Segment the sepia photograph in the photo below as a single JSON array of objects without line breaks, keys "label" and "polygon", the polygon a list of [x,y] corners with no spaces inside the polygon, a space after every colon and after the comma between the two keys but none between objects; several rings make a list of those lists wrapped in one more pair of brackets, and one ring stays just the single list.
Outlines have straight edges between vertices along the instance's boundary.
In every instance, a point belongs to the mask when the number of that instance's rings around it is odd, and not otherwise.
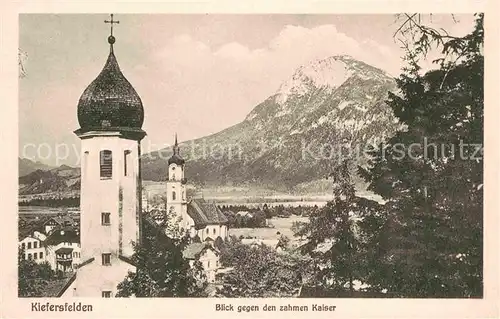
[{"label": "sepia photograph", "polygon": [[[150,14],[114,13],[73,14],[19,13],[18,74],[18,190],[17,239],[17,267],[17,296],[23,298],[422,298],[484,299],[483,265],[484,261],[483,145],[484,115],[484,13],[439,13],[353,14]],[[320,301],[308,311],[333,311]],[[222,302],[216,310],[226,311]]]}]

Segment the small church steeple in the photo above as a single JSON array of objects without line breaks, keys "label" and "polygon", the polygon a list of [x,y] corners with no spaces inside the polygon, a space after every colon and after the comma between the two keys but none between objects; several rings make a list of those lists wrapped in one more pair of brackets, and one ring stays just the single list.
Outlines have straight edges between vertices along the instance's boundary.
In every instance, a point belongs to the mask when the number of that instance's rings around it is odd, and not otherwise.
[{"label": "small church steeple", "polygon": [[175,142],[173,148],[173,154],[175,155],[179,155],[180,148],[179,148],[178,144],[177,133],[175,133]]},{"label": "small church steeple", "polygon": [[167,191],[167,198],[168,212],[180,218],[181,221],[179,226],[183,229],[187,229],[187,212],[186,189],[186,180],[184,177],[184,167],[185,161],[180,155],[180,149],[176,132],[173,148],[173,154],[168,161],[168,176],[166,185]]},{"label": "small church steeple", "polygon": [[169,158],[168,163],[170,167],[171,164],[175,164],[181,166],[182,166],[185,164],[185,160],[180,156],[180,148],[178,143],[177,132],[175,135],[175,140],[172,150],[173,148],[173,155]]}]

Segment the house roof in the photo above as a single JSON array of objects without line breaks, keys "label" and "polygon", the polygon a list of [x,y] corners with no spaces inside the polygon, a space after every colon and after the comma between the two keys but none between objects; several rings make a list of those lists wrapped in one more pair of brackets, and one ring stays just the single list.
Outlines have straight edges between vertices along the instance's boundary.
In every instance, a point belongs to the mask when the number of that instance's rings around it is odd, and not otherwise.
[{"label": "house roof", "polygon": [[36,237],[33,237],[35,231],[43,232],[42,221],[33,221],[27,220],[25,223],[21,222],[18,226],[18,237],[19,241],[20,241],[29,236],[34,238]]},{"label": "house roof", "polygon": [[68,254],[72,253],[73,249],[73,248],[66,247],[62,247],[60,248],[55,251],[57,255],[58,254]]},{"label": "house roof", "polygon": [[241,242],[246,245],[263,245],[261,244],[274,248],[276,248],[279,241],[278,239],[268,239],[250,238],[243,238]]},{"label": "house roof", "polygon": [[210,203],[200,198],[195,198],[197,199],[192,199],[188,205],[187,210],[188,215],[192,218],[194,222],[197,227],[203,227],[207,225],[214,225],[227,224],[228,220],[226,217],[214,203]]},{"label": "house roof", "polygon": [[33,237],[33,234],[35,230],[34,227],[22,227],[24,228],[19,228],[18,235],[18,240],[21,241],[27,237]]},{"label": "house roof", "polygon": [[56,245],[62,242],[80,243],[80,237],[79,230],[75,227],[68,226],[66,227],[58,227],[53,230],[48,237],[44,240],[45,245]]},{"label": "house roof", "polygon": [[209,244],[205,243],[191,243],[190,245],[186,246],[186,247],[183,252],[183,257],[187,259],[194,259],[198,258],[201,253],[208,249],[210,249],[216,253],[218,253],[218,251],[213,247]]},{"label": "house roof", "polygon": [[41,298],[42,297],[61,297],[65,291],[69,288],[76,278],[76,272],[71,275],[67,277],[61,279],[53,280],[47,282],[47,286],[43,289]]},{"label": "house roof", "polygon": [[253,214],[247,211],[239,211],[236,215],[244,217],[253,217]]},{"label": "house roof", "polygon": [[65,215],[61,215],[63,216],[56,216],[52,217],[43,223],[45,225],[50,222],[53,221],[57,224],[63,226],[69,224],[74,224],[74,220],[72,217]]}]

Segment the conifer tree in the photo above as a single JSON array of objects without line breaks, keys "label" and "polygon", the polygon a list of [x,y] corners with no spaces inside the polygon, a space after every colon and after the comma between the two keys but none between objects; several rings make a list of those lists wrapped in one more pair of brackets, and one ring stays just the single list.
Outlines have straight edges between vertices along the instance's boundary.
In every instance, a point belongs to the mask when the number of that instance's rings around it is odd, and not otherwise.
[{"label": "conifer tree", "polygon": [[303,225],[295,235],[306,238],[306,242],[302,247],[302,252],[312,257],[316,266],[315,273],[314,285],[340,292],[347,291],[353,293],[355,289],[354,285],[355,281],[363,282],[363,239],[362,230],[359,226],[359,222],[363,219],[365,215],[370,215],[379,206],[375,202],[356,197],[354,184],[352,183],[350,170],[352,159],[348,157],[344,159],[332,175],[334,179],[333,184],[333,199],[309,217],[309,222]]},{"label": "conifer tree", "polygon": [[[400,297],[473,297],[482,296],[483,163],[482,158],[483,130],[483,90],[484,70],[482,49],[484,32],[482,14],[478,14],[473,32],[463,37],[454,37],[419,24],[414,15],[407,15],[406,24],[415,28],[404,29],[412,34],[407,53],[408,67],[397,80],[399,94],[389,94],[388,103],[399,120],[406,127],[373,153],[370,169],[361,171],[370,184],[369,188],[387,200],[385,215],[379,219],[370,243],[373,252],[366,262],[374,266],[367,280],[375,287],[384,288]],[[422,74],[419,62],[434,45],[442,49],[442,57],[436,60],[437,68]]]},{"label": "conifer tree", "polygon": [[142,239],[140,244],[135,246],[135,252],[132,259],[136,266],[136,272],[130,272],[127,276],[118,286],[118,290],[117,297],[196,297],[205,296],[205,290],[207,286],[206,277],[199,261],[196,261],[191,268],[189,260],[185,259],[183,255],[184,248],[190,243],[188,236],[176,237],[170,237],[165,234],[171,233],[179,228],[171,227],[166,228],[157,226],[154,221],[145,218],[143,223],[142,232]]}]

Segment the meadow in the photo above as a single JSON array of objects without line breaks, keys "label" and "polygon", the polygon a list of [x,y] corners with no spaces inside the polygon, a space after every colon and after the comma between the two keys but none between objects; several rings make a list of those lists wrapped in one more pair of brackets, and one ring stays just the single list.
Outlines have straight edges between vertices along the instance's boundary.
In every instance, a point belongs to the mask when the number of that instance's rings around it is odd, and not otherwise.
[{"label": "meadow", "polygon": [[[246,238],[251,237],[259,239],[278,239],[282,234],[292,240],[294,236],[291,229],[294,222],[307,222],[309,218],[298,216],[293,215],[289,217],[283,218],[275,217],[269,220],[269,227],[261,228],[229,228],[229,234],[238,237],[242,236]],[[276,234],[279,232],[281,234]]]}]

